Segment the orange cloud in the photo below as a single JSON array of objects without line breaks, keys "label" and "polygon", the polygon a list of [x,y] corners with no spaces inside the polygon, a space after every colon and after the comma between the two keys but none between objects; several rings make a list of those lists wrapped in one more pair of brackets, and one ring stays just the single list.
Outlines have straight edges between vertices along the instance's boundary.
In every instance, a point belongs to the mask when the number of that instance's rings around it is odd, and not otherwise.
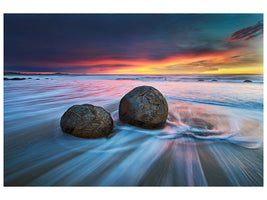
[{"label": "orange cloud", "polygon": [[[77,66],[84,67],[86,73],[107,74],[171,74],[182,73],[186,74],[199,73],[224,73],[231,72],[240,70],[240,73],[244,71],[248,73],[259,73],[259,69],[252,68],[244,70],[239,66],[238,66],[241,61],[244,65],[247,61],[243,62],[241,54],[245,53],[243,49],[235,49],[233,50],[202,54],[197,56],[188,54],[186,55],[181,55],[171,56],[161,60],[150,60],[144,59],[130,60],[108,59],[104,60],[88,61],[82,61],[71,63],[64,64],[67,66]],[[239,70],[233,70],[237,64]],[[260,68],[259,64],[257,68]],[[252,60],[250,64],[253,62]]]}]

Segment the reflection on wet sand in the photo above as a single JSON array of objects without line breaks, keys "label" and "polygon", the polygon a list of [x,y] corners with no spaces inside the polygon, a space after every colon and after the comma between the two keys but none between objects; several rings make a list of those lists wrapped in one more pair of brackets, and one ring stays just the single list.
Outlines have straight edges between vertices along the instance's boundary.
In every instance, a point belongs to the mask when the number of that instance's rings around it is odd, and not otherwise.
[{"label": "reflection on wet sand", "polygon": [[[44,80],[40,80],[35,85],[31,85],[30,80],[24,80],[24,85],[16,83],[5,83],[4,156],[4,184],[8,186],[17,185],[35,186],[40,185],[51,185],[104,186],[197,186],[218,185],[222,186],[237,185],[247,185],[258,186],[263,185],[263,142],[262,137],[263,129],[261,108],[247,109],[248,101],[244,102],[244,108],[235,106],[240,98],[244,101],[250,97],[242,98],[249,88],[243,94],[241,88],[235,98],[230,89],[226,92],[222,92],[221,99],[229,99],[223,107],[215,87],[205,88],[202,94],[200,85],[196,88],[194,84],[178,82],[162,83],[155,82],[147,84],[156,87],[165,95],[169,105],[169,115],[165,128],[151,131],[128,125],[119,121],[118,116],[118,106],[120,98],[134,87],[138,85],[144,85],[142,81],[108,80],[52,80],[48,83]],[[111,137],[91,140],[79,138],[63,133],[59,126],[60,117],[69,105],[90,103],[102,106],[110,112],[114,121],[114,129]],[[185,101],[189,98],[204,102]],[[259,86],[251,85],[251,91]],[[218,84],[216,83],[197,83],[201,84]],[[235,87],[244,87],[241,85],[235,85]],[[254,102],[253,107],[260,102]]]}]

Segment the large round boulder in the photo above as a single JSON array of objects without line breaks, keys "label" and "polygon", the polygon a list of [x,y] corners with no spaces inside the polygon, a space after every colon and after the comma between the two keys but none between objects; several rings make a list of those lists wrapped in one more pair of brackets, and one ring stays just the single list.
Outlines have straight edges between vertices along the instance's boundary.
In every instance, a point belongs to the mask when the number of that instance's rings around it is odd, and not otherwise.
[{"label": "large round boulder", "polygon": [[150,86],[140,86],[135,88],[128,93],[121,99],[119,107],[119,117],[121,121],[132,125],[137,126],[144,128],[151,129],[161,128],[165,124],[168,114],[168,105],[166,100],[162,94],[156,89]]},{"label": "large round boulder", "polygon": [[81,105],[75,105],[71,107],[65,112],[61,118],[60,125],[63,131],[78,137],[87,138],[98,138],[107,136],[112,130],[113,128],[113,121],[110,115],[110,113],[105,110],[101,107],[94,106],[90,104],[85,104]]}]

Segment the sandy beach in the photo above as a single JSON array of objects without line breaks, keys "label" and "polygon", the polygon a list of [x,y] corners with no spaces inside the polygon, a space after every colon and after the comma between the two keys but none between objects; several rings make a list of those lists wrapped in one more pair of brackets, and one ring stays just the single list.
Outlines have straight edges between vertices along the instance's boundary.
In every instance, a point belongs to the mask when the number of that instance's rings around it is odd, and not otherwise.
[{"label": "sandy beach", "polygon": [[[51,76],[28,75],[25,80],[4,80],[4,186],[11,186],[263,186],[263,81],[262,76],[256,76],[245,77],[240,75],[235,77],[223,76],[125,76],[71,76],[67,75]],[[119,102],[123,95],[135,87],[142,85],[150,85],[162,92],[168,102],[169,113],[166,125],[160,130],[148,130],[136,127],[120,122],[118,115]],[[110,137],[98,139],[83,139],[62,132],[59,124],[61,116],[71,105],[88,103],[104,107],[111,115],[114,121],[114,128]],[[203,120],[214,127],[210,130],[193,126],[189,119]],[[243,83],[244,78],[249,78],[253,83]],[[199,78],[205,79],[200,83]]]}]

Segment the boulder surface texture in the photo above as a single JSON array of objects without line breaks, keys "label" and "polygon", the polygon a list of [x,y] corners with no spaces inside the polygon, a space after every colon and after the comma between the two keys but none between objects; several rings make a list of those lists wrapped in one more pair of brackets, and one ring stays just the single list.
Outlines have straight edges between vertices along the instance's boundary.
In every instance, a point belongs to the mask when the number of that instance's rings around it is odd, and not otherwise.
[{"label": "boulder surface texture", "polygon": [[149,129],[154,129],[161,128],[165,124],[168,114],[168,105],[166,100],[162,94],[156,89],[150,86],[140,86],[135,88],[128,93],[121,99],[119,107],[119,119],[123,122],[136,126]]},{"label": "boulder surface texture", "polygon": [[107,136],[112,130],[113,128],[113,121],[110,115],[111,114],[101,107],[94,106],[90,104],[84,104],[82,105],[75,105],[71,107],[65,112],[61,118],[60,125],[63,131],[78,137],[87,138],[98,138]]}]

